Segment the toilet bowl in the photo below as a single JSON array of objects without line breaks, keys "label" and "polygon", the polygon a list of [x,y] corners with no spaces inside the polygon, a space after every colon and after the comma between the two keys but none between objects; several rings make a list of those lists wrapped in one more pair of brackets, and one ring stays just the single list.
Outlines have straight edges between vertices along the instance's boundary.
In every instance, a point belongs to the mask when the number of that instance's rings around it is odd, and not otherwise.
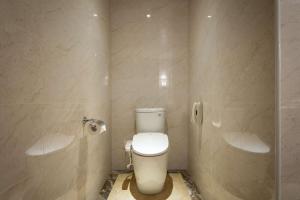
[{"label": "toilet bowl", "polygon": [[142,133],[136,134],[133,138],[132,144],[133,160],[134,171],[137,183],[138,188],[141,193],[148,194],[153,194],[158,193],[162,190],[164,185],[167,172],[167,164],[168,150],[169,144],[167,135],[162,133],[153,133]]},{"label": "toilet bowl", "polygon": [[165,110],[162,108],[140,108],[136,110],[136,127],[137,133],[133,137],[131,149],[134,171],[138,189],[141,193],[146,194],[155,194],[161,192],[164,186],[165,181],[167,173],[167,166],[168,154],[169,142],[167,134],[164,133],[165,127]]}]

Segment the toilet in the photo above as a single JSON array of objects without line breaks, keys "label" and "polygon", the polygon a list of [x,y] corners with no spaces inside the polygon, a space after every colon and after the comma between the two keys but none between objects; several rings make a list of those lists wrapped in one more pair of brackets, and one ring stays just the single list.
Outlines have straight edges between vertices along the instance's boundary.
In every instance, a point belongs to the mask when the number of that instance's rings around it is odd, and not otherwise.
[{"label": "toilet", "polygon": [[131,149],[132,149],[132,156],[134,171],[138,189],[141,193],[146,194],[155,194],[161,192],[164,186],[165,181],[167,173],[167,167],[168,153],[169,143],[167,134],[165,132],[165,110],[162,108],[137,108],[136,111],[136,129],[137,133],[133,137]]}]

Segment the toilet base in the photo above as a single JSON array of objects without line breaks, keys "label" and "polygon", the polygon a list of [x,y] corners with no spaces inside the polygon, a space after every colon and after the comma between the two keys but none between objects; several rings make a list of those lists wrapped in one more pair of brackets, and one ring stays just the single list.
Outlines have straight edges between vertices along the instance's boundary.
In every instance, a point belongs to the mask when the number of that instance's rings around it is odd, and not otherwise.
[{"label": "toilet base", "polygon": [[161,155],[155,156],[150,156],[148,157],[139,155],[133,152],[132,154],[133,156],[133,161],[134,171],[136,179],[138,189],[141,193],[146,194],[156,194],[162,191],[166,179],[167,173],[167,152]]}]

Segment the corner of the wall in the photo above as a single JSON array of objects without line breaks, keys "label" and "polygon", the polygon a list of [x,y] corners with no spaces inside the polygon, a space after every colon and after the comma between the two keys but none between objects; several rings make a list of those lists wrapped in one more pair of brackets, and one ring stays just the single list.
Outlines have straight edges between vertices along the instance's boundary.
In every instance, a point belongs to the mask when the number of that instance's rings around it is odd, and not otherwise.
[{"label": "corner of the wall", "polygon": [[275,112],[275,132],[276,136],[275,153],[276,156],[275,161],[276,159],[275,166],[276,171],[275,174],[275,181],[276,185],[275,188],[276,200],[281,200],[281,155],[280,151],[281,147],[280,138],[280,115],[281,117],[280,110],[280,92],[281,94],[280,84],[279,80],[280,80],[281,61],[280,57],[281,53],[280,36],[281,32],[280,31],[280,0],[275,0],[275,35],[275,55],[276,59],[275,66],[276,70],[275,85],[275,89],[276,93],[275,98],[276,105]]}]

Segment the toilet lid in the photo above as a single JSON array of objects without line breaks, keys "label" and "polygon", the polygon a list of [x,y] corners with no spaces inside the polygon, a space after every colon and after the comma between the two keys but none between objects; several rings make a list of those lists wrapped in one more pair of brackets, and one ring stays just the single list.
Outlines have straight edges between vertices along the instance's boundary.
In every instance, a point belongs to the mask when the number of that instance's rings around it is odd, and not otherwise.
[{"label": "toilet lid", "polygon": [[148,132],[146,133],[139,133],[133,136],[132,147],[133,151],[138,154],[144,156],[155,156],[160,155],[166,152],[167,152],[169,144],[168,137],[167,135],[163,133]]}]

